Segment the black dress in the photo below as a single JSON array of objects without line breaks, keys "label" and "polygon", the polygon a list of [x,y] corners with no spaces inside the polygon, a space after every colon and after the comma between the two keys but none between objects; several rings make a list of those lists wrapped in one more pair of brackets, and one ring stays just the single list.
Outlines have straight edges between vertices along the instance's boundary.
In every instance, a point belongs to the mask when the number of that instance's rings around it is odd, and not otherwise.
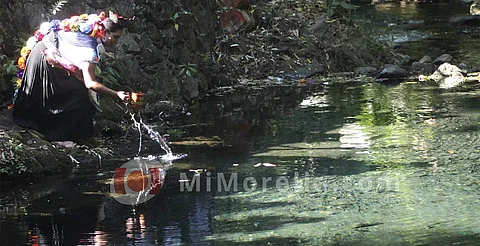
[{"label": "black dress", "polygon": [[[90,101],[89,92],[83,81],[78,79],[63,69],[51,66],[45,59],[41,51],[47,47],[42,40],[32,49],[27,61],[25,70],[12,113],[14,122],[18,125],[27,128],[36,130],[44,135],[48,140],[53,141],[78,140],[93,135],[93,122],[92,118],[94,111],[93,107]],[[43,38],[55,42],[53,32]]]}]

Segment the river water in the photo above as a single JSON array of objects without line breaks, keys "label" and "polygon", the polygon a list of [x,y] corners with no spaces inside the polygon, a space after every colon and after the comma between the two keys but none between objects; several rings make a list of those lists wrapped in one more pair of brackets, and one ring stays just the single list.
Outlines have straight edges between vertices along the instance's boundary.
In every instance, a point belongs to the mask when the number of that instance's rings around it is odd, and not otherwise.
[{"label": "river water", "polygon": [[[232,92],[226,96],[213,96],[199,103],[197,109],[210,108],[213,115],[200,115],[192,112],[190,125],[182,130],[192,137],[192,141],[171,143],[173,153],[186,153],[186,157],[167,163],[161,160],[141,160],[150,167],[160,168],[165,174],[162,190],[135,206],[120,203],[112,193],[112,176],[126,161],[125,157],[111,158],[100,163],[95,161],[80,164],[70,177],[44,180],[13,189],[9,194],[9,203],[2,190],[1,245],[286,245],[477,245],[480,240],[480,87],[478,83],[469,83],[449,90],[441,89],[436,84],[407,81],[397,85],[385,85],[363,81],[316,81],[315,85],[303,85],[295,89],[284,85],[258,89],[255,93]],[[417,32],[394,30],[398,38],[405,34],[408,42],[401,42],[402,49],[410,48],[413,56],[428,53],[432,56],[445,52],[432,45],[421,46],[433,39],[443,39],[419,28]],[[413,12],[402,9],[401,5],[391,5],[388,10],[392,17],[385,25],[405,27],[405,20],[421,18],[426,11]],[[451,8],[447,4],[429,5],[428,20],[445,19]],[[460,59],[469,56],[465,47],[455,50],[455,44],[446,49]],[[145,145],[145,153],[164,154],[157,144]],[[272,106],[243,109],[257,100],[263,100]],[[365,6],[365,11],[373,11],[381,16],[385,10]],[[136,153],[137,146],[124,146],[124,153]],[[476,38],[466,35],[461,39],[466,43],[474,43]],[[294,95],[287,99],[283,96],[287,92]]]}]

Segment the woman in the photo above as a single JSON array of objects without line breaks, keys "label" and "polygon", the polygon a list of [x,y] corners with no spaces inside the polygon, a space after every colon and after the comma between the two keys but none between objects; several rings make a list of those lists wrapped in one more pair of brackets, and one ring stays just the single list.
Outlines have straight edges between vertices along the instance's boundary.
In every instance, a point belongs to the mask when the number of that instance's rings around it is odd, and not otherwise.
[{"label": "woman", "polygon": [[89,93],[90,89],[94,91],[124,100],[128,100],[128,94],[122,91],[115,91],[103,85],[97,81],[94,71],[104,47],[114,45],[118,38],[123,34],[124,20],[110,12],[110,17],[106,19],[104,15],[85,15],[77,16],[61,21],[51,21],[47,28],[41,26],[40,33],[36,33],[37,43],[33,45],[28,57],[13,109],[13,119],[16,124],[23,127],[36,130],[41,133],[50,141],[80,140],[93,134],[93,121],[92,116],[94,112]]}]

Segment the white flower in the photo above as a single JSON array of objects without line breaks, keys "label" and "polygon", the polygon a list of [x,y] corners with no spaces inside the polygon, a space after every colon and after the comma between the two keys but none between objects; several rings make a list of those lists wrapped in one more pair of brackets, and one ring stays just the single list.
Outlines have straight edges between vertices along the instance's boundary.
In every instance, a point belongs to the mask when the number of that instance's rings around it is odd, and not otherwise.
[{"label": "white flower", "polygon": [[39,32],[45,35],[46,34],[50,31],[50,24],[49,22],[45,22],[41,24],[39,30]]}]

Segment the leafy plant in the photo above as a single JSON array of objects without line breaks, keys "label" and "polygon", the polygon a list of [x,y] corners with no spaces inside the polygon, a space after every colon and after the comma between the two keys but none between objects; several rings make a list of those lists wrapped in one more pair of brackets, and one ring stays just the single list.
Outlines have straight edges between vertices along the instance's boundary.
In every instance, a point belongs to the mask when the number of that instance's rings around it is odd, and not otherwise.
[{"label": "leafy plant", "polygon": [[0,73],[2,75],[15,75],[17,71],[17,68],[15,64],[15,60],[13,60],[9,59],[6,55],[2,54],[1,56],[0,54],[0,62],[3,64],[1,68]]},{"label": "leafy plant", "polygon": [[119,82],[121,78],[121,76],[117,70],[109,66],[110,67],[106,67],[106,69],[102,71],[100,67],[101,66],[96,66],[95,73],[95,74],[99,79],[102,83],[108,86],[120,86]]},{"label": "leafy plant", "polygon": [[180,14],[191,15],[192,15],[192,13],[185,11],[181,12],[177,12],[169,19],[173,20],[176,32],[177,31],[179,30],[179,23],[178,25],[177,20],[180,16]]},{"label": "leafy plant", "polygon": [[[8,139],[8,141],[2,141],[3,143],[0,144],[0,174],[21,174],[28,170],[25,165],[26,158],[21,154],[24,147],[22,143],[16,140]],[[0,135],[2,140],[6,139],[6,136]]]},{"label": "leafy plant", "polygon": [[187,64],[183,64],[178,66],[178,67],[180,70],[178,76],[182,78],[189,77],[191,77],[195,75],[198,71],[198,66],[197,64],[193,64],[189,63]]},{"label": "leafy plant", "polygon": [[50,17],[55,15],[59,12],[60,12],[63,6],[64,5],[68,3],[68,0],[60,0],[58,1],[52,5],[49,11],[46,16],[47,16],[48,19],[52,18]]},{"label": "leafy plant", "polygon": [[1,56],[0,54],[0,63],[2,64],[0,68],[0,76],[11,76],[11,80],[13,84],[17,79],[16,75],[17,71],[18,70],[16,65],[15,64],[16,60],[8,58],[6,55],[2,54]]}]

